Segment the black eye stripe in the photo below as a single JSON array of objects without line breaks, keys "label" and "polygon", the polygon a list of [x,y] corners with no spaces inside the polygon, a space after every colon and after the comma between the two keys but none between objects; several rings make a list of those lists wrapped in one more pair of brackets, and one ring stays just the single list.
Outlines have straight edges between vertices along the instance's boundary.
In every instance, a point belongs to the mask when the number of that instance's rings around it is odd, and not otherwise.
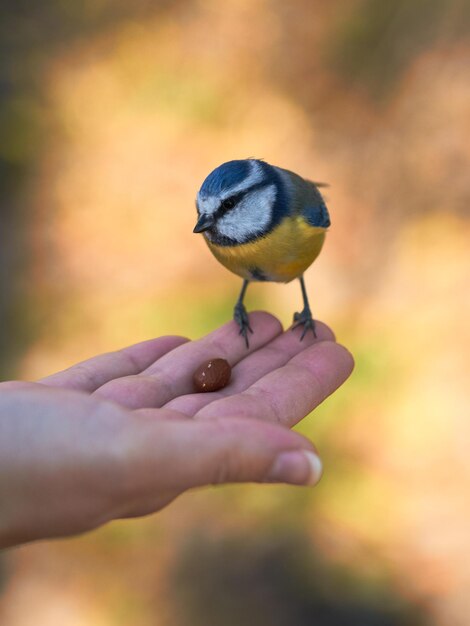
[{"label": "black eye stripe", "polygon": [[228,197],[222,201],[221,205],[223,208],[228,210],[234,207],[237,201],[238,200],[234,197]]},{"label": "black eye stripe", "polygon": [[[224,199],[221,203],[215,214],[216,217],[220,217],[236,206],[236,205],[245,196],[253,191],[258,190],[271,185],[273,181],[261,181],[263,182],[256,183],[245,189],[237,193]],[[224,202],[230,201],[230,206],[224,206]]]}]

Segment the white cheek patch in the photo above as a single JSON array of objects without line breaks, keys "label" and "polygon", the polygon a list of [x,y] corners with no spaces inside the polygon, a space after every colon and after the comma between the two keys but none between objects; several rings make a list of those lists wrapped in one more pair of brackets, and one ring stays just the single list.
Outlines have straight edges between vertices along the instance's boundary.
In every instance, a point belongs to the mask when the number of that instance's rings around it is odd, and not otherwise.
[{"label": "white cheek patch", "polygon": [[271,222],[272,212],[276,197],[276,186],[273,184],[247,194],[236,206],[217,221],[217,230],[220,234],[240,242],[245,241],[251,237],[261,234],[265,231]]}]

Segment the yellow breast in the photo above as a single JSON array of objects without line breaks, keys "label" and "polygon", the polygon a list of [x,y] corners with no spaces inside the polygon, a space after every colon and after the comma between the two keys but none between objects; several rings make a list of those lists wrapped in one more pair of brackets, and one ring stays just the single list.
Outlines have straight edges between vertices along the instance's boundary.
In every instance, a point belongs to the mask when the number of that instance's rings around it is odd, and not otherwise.
[{"label": "yellow breast", "polygon": [[302,217],[298,216],[291,218],[287,218],[269,234],[252,242],[235,246],[218,246],[206,239],[208,246],[219,262],[232,272],[248,280],[266,280],[278,282],[288,282],[301,275],[307,269],[320,253],[325,237],[326,229],[318,227],[313,227],[306,223]]}]

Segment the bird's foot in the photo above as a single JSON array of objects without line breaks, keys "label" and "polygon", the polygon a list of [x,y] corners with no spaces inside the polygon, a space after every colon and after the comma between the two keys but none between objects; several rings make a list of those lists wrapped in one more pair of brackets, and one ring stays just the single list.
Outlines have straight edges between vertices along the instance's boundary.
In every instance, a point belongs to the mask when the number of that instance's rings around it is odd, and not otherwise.
[{"label": "bird's foot", "polygon": [[243,336],[247,348],[249,348],[248,331],[254,333],[249,323],[249,319],[248,314],[244,305],[240,302],[235,305],[233,320],[238,324],[239,328],[239,334]]},{"label": "bird's foot", "polygon": [[305,308],[299,313],[294,313],[292,331],[299,326],[303,325],[302,333],[300,338],[301,342],[302,340],[310,328],[315,338],[316,338],[315,326],[315,322],[312,316],[311,312],[309,308]]}]

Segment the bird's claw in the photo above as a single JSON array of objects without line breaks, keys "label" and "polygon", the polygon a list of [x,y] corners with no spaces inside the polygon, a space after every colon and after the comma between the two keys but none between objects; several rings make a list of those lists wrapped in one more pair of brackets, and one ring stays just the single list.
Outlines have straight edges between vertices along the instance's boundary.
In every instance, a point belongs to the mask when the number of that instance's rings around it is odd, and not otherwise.
[{"label": "bird's claw", "polygon": [[242,335],[245,341],[247,349],[249,347],[248,332],[253,333],[253,331],[249,323],[249,318],[246,309],[242,303],[240,303],[235,306],[234,311],[234,321],[238,324],[239,328],[239,335]]},{"label": "bird's claw", "polygon": [[294,313],[292,330],[302,325],[303,325],[303,329],[300,338],[301,342],[310,328],[311,329],[314,337],[317,337],[315,330],[315,322],[313,318],[309,309],[305,308],[300,313],[298,312]]}]

